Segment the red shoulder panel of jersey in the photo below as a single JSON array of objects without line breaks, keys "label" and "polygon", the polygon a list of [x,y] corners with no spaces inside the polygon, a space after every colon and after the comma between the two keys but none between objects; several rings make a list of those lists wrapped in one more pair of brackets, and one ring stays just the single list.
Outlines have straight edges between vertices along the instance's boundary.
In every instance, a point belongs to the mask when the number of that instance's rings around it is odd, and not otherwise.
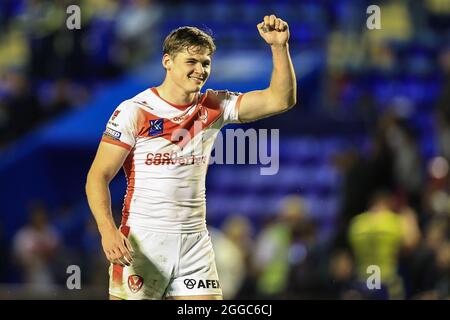
[{"label": "red shoulder panel of jersey", "polygon": [[220,106],[221,101],[219,97],[215,95],[211,95],[207,93],[202,98],[191,115],[184,117],[186,118],[178,117],[173,119],[163,118],[157,116],[149,112],[143,110],[141,111],[142,119],[139,119],[139,136],[153,138],[161,137],[169,141],[178,145],[182,148],[194,137],[200,132],[211,125],[213,123],[220,117],[223,111]]}]

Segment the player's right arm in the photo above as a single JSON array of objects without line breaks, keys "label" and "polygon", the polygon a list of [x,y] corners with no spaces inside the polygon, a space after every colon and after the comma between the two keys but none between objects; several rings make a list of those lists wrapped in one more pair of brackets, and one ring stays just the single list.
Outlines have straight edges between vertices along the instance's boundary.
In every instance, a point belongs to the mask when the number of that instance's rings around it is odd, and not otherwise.
[{"label": "player's right arm", "polygon": [[128,239],[118,229],[113,219],[111,207],[111,199],[109,185],[112,180],[122,166],[130,151],[118,145],[102,142],[101,141],[98,150],[87,177],[86,192],[89,205],[97,224],[102,240],[102,244],[104,252],[108,260],[112,263],[122,265],[130,265],[132,258],[131,254],[133,249]]}]

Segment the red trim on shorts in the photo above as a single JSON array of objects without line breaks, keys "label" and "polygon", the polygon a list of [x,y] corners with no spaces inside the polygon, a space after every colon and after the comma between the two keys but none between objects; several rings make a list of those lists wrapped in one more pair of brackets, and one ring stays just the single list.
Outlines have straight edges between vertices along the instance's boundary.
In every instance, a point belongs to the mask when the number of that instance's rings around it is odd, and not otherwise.
[{"label": "red trim on shorts", "polygon": [[117,285],[122,285],[123,279],[123,267],[119,265],[115,264],[113,264],[113,276],[112,274],[113,283]]},{"label": "red trim on shorts", "polygon": [[[122,285],[123,281],[123,267],[119,265],[114,264],[113,267],[113,283],[120,285]],[[122,226],[118,229],[122,232],[123,236],[124,234],[127,238],[128,236],[130,231],[130,227],[125,225],[121,225]]]}]

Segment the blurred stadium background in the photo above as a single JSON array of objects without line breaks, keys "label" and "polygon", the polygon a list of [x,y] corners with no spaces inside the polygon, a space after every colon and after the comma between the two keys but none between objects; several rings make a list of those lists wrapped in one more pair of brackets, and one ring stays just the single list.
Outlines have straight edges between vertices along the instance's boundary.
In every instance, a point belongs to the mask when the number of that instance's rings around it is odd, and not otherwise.
[{"label": "blurred stadium background", "polygon": [[[86,203],[84,188],[86,175],[107,120],[114,108],[123,100],[148,87],[159,83],[164,75],[160,62],[162,40],[170,30],[184,24],[212,29],[218,49],[213,61],[213,73],[206,87],[243,92],[268,86],[271,69],[270,51],[259,36],[255,27],[265,14],[274,13],[290,23],[290,46],[298,82],[298,105],[288,113],[240,127],[280,129],[280,170],[276,176],[261,176],[258,165],[211,165],[207,179],[207,220],[213,236],[221,282],[226,298],[319,299],[445,299],[450,297],[450,212],[449,189],[450,129],[450,0],[334,1],[255,0],[203,1],[98,0],[80,1],[1,0],[0,5],[0,255],[0,299],[107,299],[107,266],[96,227]],[[119,219],[125,185],[121,172],[111,185],[115,216]],[[75,3],[81,7],[81,30],[66,29],[66,7]],[[66,289],[67,268],[70,264],[81,266],[82,290]],[[382,287],[378,290],[367,290],[367,265],[378,265],[381,269]],[[368,30],[366,8],[373,4],[380,5],[382,30]],[[359,215],[371,208],[384,208],[381,213]]]}]

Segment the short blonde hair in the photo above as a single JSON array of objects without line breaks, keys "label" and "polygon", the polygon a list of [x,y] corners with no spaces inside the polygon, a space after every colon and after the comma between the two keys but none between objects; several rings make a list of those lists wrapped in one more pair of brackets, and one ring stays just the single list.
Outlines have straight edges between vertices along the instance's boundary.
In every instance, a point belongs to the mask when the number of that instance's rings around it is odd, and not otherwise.
[{"label": "short blonde hair", "polygon": [[209,55],[211,55],[215,52],[216,48],[212,36],[208,33],[195,27],[184,26],[176,29],[172,31],[165,39],[163,45],[163,54],[168,54],[173,57],[174,56],[185,49],[196,48],[209,50]]}]

